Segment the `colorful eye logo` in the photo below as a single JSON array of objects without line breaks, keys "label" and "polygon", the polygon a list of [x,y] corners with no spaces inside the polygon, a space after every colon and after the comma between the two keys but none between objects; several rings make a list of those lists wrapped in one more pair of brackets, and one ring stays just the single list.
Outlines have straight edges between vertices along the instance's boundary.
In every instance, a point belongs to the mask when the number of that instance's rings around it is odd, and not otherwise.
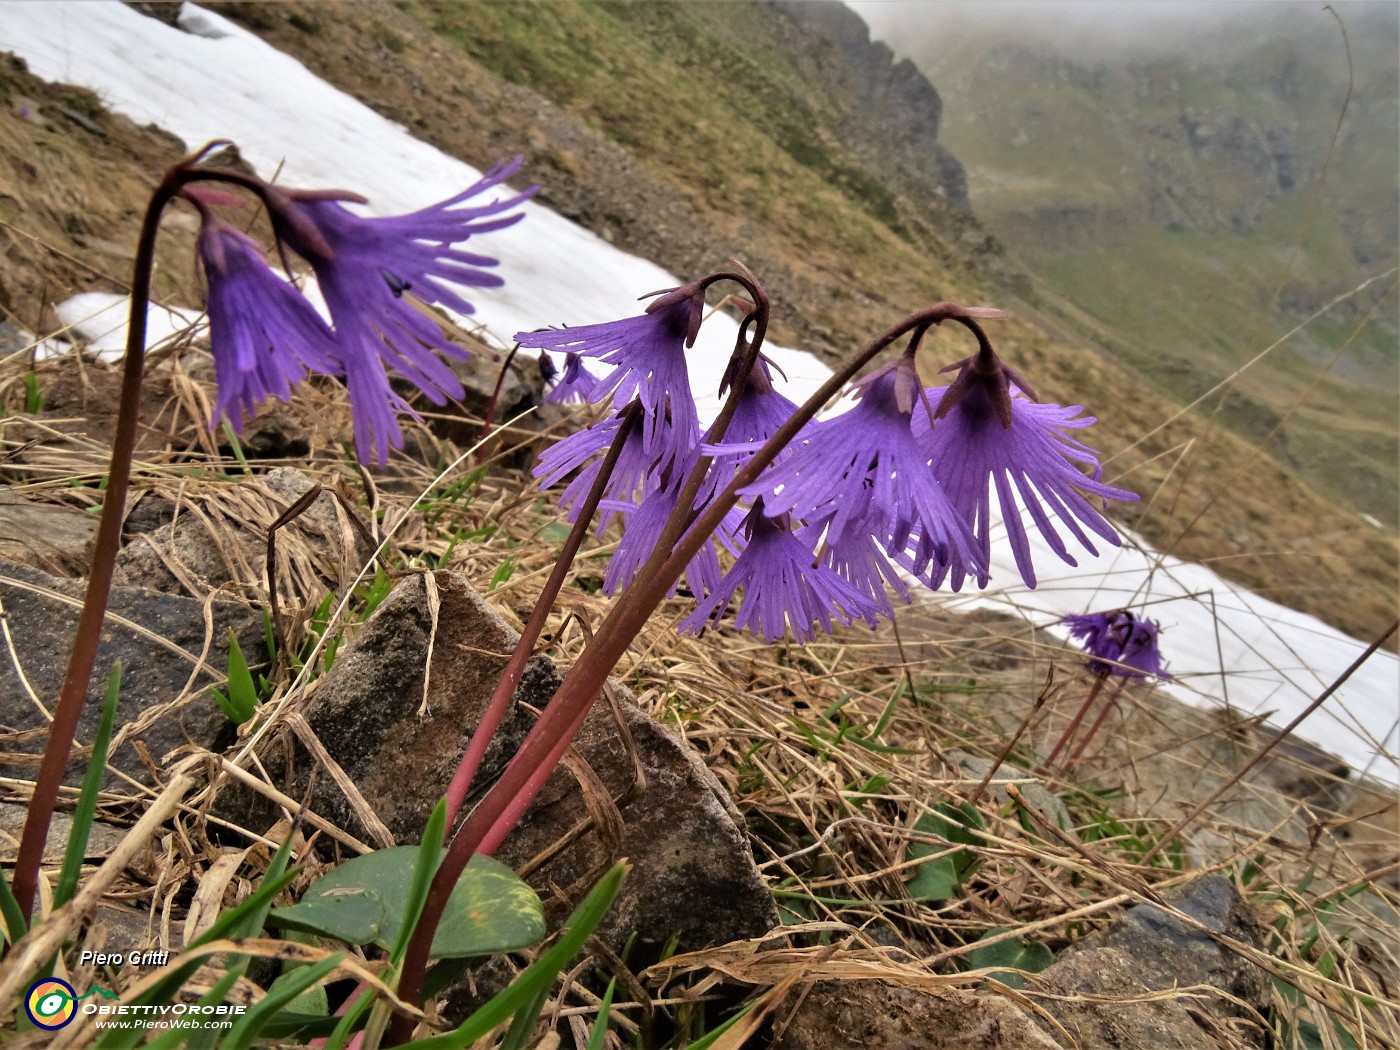
[{"label": "colorful eye logo", "polygon": [[39,1028],[47,1030],[58,1030],[69,1024],[75,1015],[77,995],[71,985],[61,979],[49,978],[37,982],[29,988],[25,1001],[25,1010],[31,1022]]}]

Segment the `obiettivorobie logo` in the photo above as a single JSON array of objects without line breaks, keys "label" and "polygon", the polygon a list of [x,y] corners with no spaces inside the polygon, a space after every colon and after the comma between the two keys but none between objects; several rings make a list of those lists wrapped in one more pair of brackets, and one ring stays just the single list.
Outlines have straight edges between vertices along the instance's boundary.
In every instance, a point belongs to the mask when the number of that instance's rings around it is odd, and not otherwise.
[{"label": "obiettivorobie logo", "polygon": [[25,999],[25,1009],[30,1021],[41,1029],[55,1031],[66,1027],[77,1014],[77,1004],[90,996],[97,995],[110,1000],[118,1000],[116,994],[96,986],[90,987],[83,995],[78,995],[72,986],[59,978],[47,978],[34,983],[30,988]]}]

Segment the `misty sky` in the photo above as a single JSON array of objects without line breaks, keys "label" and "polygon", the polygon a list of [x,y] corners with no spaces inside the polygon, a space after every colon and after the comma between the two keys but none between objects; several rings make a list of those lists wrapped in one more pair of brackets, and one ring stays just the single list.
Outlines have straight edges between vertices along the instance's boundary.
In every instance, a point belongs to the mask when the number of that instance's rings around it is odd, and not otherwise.
[{"label": "misty sky", "polygon": [[[925,46],[955,43],[959,30],[1006,29],[1028,34],[1072,50],[1154,50],[1229,46],[1231,37],[1248,36],[1251,24],[1291,22],[1301,34],[1330,33],[1335,42],[1336,22],[1320,0],[1073,0],[847,0],[871,28],[872,36],[889,44],[898,57],[908,57]],[[1395,32],[1397,5],[1391,0],[1351,0],[1334,4],[1354,34],[1383,26],[1382,32]]]}]

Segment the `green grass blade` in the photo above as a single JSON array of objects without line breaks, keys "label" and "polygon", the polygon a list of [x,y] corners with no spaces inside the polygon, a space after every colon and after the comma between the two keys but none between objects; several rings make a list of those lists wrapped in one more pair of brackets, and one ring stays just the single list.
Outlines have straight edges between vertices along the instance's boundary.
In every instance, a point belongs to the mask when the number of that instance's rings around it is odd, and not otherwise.
[{"label": "green grass blade", "polygon": [[339,1018],[339,1022],[321,1050],[341,1050],[354,1033],[355,1027],[363,1016],[372,1008],[376,998],[371,991],[365,990],[351,1007]]},{"label": "green grass blade", "polygon": [[399,933],[389,957],[392,968],[396,969],[401,962],[425,904],[434,875],[438,868],[443,848],[446,825],[446,799],[441,799],[436,805],[425,827],[419,854],[414,870],[403,918]]},{"label": "green grass blade", "polygon": [[28,930],[28,924],[14,896],[7,877],[2,869],[0,869],[0,913],[3,917],[7,942],[13,944]]},{"label": "green grass blade", "polygon": [[294,972],[294,976],[279,987],[269,990],[268,994],[239,1019],[224,1037],[224,1045],[234,1049],[251,1046],[254,1037],[265,1027],[272,1022],[284,1007],[337,968],[344,957],[344,953],[337,953],[317,963],[310,964]]},{"label": "green grass blade", "polygon": [[598,1014],[585,1050],[604,1050],[609,1019],[611,1005],[615,990],[616,980],[614,979],[609,982],[601,1001]]},{"label": "green grass blade", "polygon": [[76,891],[101,788],[114,722],[122,675],[122,665],[117,661],[110,675],[90,758],[73,816],[71,830],[54,895],[54,907],[58,908],[73,898]]},{"label": "green grass blade", "polygon": [[548,998],[550,986],[545,984],[536,993],[532,999],[516,1012],[511,1024],[498,1050],[524,1050],[529,1045],[535,1025]]},{"label": "green grass blade", "polygon": [[628,868],[620,861],[604,875],[566,921],[557,942],[504,989],[480,1008],[455,1031],[411,1044],[419,1050],[460,1050],[467,1047],[528,1006],[542,990],[547,991],[559,974],[581,949],[601,921],[619,891]]},{"label": "green grass blade", "polygon": [[733,1026],[753,1009],[757,1000],[747,1005],[741,1010],[718,1027],[707,1033],[696,1040],[688,1044],[686,1050],[707,1050]]},{"label": "green grass blade", "polygon": [[238,643],[236,635],[230,632],[229,637],[228,670],[227,683],[228,691],[227,698],[238,716],[238,724],[248,721],[255,715],[258,704],[257,686],[252,676],[245,658]]}]

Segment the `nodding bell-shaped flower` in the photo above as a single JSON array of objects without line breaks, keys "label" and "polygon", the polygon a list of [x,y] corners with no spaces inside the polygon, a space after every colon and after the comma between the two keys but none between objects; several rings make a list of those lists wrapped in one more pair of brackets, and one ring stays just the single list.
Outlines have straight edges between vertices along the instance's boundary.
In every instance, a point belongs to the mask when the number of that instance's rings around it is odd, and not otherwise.
[{"label": "nodding bell-shaped flower", "polygon": [[506,228],[524,217],[517,209],[536,188],[475,204],[468,203],[517,173],[521,159],[498,165],[462,193],[419,211],[396,217],[361,217],[341,202],[364,203],[363,197],[340,191],[301,191],[269,186],[264,194],[278,239],[311,264],[334,325],[336,354],[344,373],[354,415],[356,447],[360,460],[386,463],[389,449],[403,446],[396,413],[412,411],[390,387],[387,369],[401,374],[435,404],[463,395],[462,386],[438,354],[462,360],[470,354],[447,339],[436,322],[413,303],[413,299],[464,314],[474,313],[474,306],[453,288],[501,286],[503,279],[490,271],[499,260],[456,247],[473,236]]},{"label": "nodding bell-shaped flower", "polygon": [[682,632],[697,633],[719,624],[740,588],[744,591],[735,619],[735,628],[751,631],[770,643],[788,633],[799,643],[813,640],[818,626],[829,634],[834,623],[848,624],[862,618],[874,628],[878,610],[864,593],[825,565],[814,565],[813,551],[791,532],[787,517],[768,518],[758,504],[745,521],[748,529],[747,545],[717,586],[699,601],[696,609],[679,625]]},{"label": "nodding bell-shaped flower", "polygon": [[586,396],[591,401],[611,395],[617,409],[636,399],[643,407],[642,430],[644,447],[656,458],[659,473],[688,456],[699,439],[699,422],[685,359],[685,349],[693,344],[703,317],[704,293],[700,284],[690,284],[659,294],[642,315],[604,323],[568,328],[518,333],[513,337],[524,348],[559,351],[599,361],[613,366]]},{"label": "nodding bell-shaped flower", "polygon": [[1086,665],[1092,672],[1140,680],[1147,677],[1170,679],[1158,647],[1159,626],[1156,622],[1137,616],[1126,610],[1120,609],[1102,613],[1065,616],[1062,622],[1069,627],[1071,637],[1080,642],[1089,656]]},{"label": "nodding bell-shaped flower", "polygon": [[541,353],[540,358],[542,374],[547,364],[550,374],[544,378],[549,389],[544,398],[545,402],[559,404],[581,403],[590,401],[599,379],[583,365],[582,358],[575,354],[567,354],[562,374],[557,373],[547,353]]},{"label": "nodding bell-shaped flower", "polygon": [[217,396],[209,426],[216,426],[220,418],[227,418],[236,432],[241,433],[244,415],[255,416],[258,404],[269,396],[289,401],[292,388],[310,371],[339,374],[333,331],[299,290],[270,269],[256,241],[212,214],[198,197],[192,195],[206,216],[196,241],[196,252],[208,285],[207,308],[217,384]]},{"label": "nodding bell-shaped flower", "polygon": [[959,579],[971,574],[986,577],[986,556],[945,494],[911,428],[917,409],[922,412],[922,389],[911,360],[902,358],[871,373],[854,384],[860,398],[855,407],[832,420],[810,424],[792,455],[774,464],[743,494],[763,500],[768,515],[784,514],[823,526],[827,545],[852,551],[866,541],[880,577],[896,575],[888,560],[917,540],[924,543],[938,564],[955,572]]},{"label": "nodding bell-shaped flower", "polygon": [[[1091,555],[1099,553],[1088,533],[1115,547],[1121,543],[1116,530],[1084,495],[1104,500],[1136,501],[1137,494],[1101,483],[1101,470],[1096,452],[1066,433],[1093,425],[1095,418],[1079,416],[1081,408],[1037,403],[1029,384],[1004,364],[985,341],[979,353],[942,370],[958,372],[951,386],[926,390],[928,401],[936,405],[932,422],[926,414],[915,413],[913,432],[950,502],[973,530],[984,568],[990,553],[990,490],[994,488],[1018,570],[1028,587],[1037,582],[1021,506],[1054,552],[1069,565],[1077,564],[1050,515]],[[950,562],[951,585],[956,591],[962,584],[962,567]],[[978,577],[979,585],[987,585],[985,567]]]}]

